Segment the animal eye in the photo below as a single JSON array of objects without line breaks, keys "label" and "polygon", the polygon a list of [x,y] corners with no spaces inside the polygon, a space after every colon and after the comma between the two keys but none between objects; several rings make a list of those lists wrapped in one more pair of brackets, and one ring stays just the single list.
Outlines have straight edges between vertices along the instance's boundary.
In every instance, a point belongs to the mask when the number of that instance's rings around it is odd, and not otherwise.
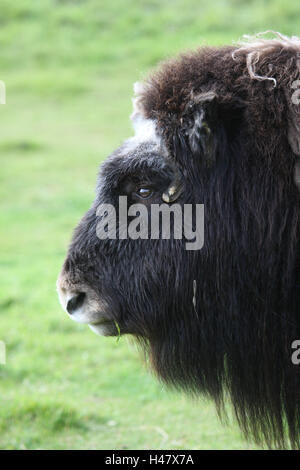
[{"label": "animal eye", "polygon": [[150,188],[142,187],[143,188],[139,188],[136,192],[137,196],[144,199],[150,198],[152,196],[153,192]]}]

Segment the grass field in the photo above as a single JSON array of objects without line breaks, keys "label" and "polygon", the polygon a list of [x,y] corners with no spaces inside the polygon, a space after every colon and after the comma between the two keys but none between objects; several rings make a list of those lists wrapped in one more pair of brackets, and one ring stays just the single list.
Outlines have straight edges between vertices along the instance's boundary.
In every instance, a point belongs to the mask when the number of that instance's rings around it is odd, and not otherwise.
[{"label": "grass field", "polygon": [[55,282],[63,260],[73,227],[93,200],[96,175],[99,164],[123,139],[132,133],[128,117],[131,110],[132,83],[139,79],[158,61],[184,49],[193,48],[201,44],[222,44],[239,38],[244,34],[273,28],[287,34],[297,34],[300,6],[295,0],[251,1],[238,0],[206,2],[202,0],[148,1],[45,0],[38,2],[1,0],[0,33],[0,79],[5,81],[7,89],[7,105],[0,105],[0,251],[0,340],[5,341],[7,349],[7,364],[0,366],[0,449],[238,449],[255,448],[252,444],[246,443],[236,425],[222,426],[218,420],[213,405],[202,400],[196,402],[180,394],[167,390],[151,375],[134,345],[128,338],[99,338],[86,327],[71,322],[60,308],[55,291]]}]

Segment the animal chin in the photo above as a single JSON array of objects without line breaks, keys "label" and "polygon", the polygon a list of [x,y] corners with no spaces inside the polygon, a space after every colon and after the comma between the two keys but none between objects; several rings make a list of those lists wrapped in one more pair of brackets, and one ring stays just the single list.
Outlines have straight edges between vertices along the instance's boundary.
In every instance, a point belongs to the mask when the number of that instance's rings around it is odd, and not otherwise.
[{"label": "animal chin", "polygon": [[90,324],[88,325],[93,332],[100,336],[117,336],[118,332],[116,326],[114,322],[110,320],[103,320],[102,322]]}]

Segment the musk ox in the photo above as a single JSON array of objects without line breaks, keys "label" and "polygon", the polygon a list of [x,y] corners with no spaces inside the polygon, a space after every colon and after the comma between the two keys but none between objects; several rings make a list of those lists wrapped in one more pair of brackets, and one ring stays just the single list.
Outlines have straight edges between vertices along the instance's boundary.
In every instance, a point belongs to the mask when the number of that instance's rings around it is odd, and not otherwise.
[{"label": "musk ox", "polygon": [[[300,367],[299,363],[300,315],[299,295],[300,279],[300,59],[300,39],[276,33],[272,40],[259,35],[235,46],[221,47],[204,47],[163,63],[141,84],[136,85],[132,120],[136,135],[127,140],[100,167],[95,200],[76,228],[57,284],[61,305],[75,321],[86,323],[97,333],[103,335],[132,334],[145,349],[158,376],[166,383],[192,393],[212,397],[221,413],[229,397],[238,422],[245,435],[273,447],[300,446]],[[126,196],[129,209],[136,202],[147,208],[164,203],[167,207],[204,204],[204,243],[202,249],[186,250],[186,238],[123,237],[117,220],[117,236],[97,237],[97,224],[107,213],[100,216],[96,209],[102,204],[118,205],[119,196]]]}]

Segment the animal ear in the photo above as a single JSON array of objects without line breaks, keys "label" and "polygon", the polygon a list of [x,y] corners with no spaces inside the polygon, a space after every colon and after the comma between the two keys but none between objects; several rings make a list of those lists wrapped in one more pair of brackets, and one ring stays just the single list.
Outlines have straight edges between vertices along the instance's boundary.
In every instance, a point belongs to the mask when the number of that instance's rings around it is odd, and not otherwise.
[{"label": "animal ear", "polygon": [[216,93],[212,91],[208,91],[196,95],[192,94],[191,99],[185,110],[184,128],[192,154],[200,154],[206,166],[209,167],[213,166],[215,162],[216,141],[213,130],[213,125],[216,119],[217,106],[216,103]]}]

